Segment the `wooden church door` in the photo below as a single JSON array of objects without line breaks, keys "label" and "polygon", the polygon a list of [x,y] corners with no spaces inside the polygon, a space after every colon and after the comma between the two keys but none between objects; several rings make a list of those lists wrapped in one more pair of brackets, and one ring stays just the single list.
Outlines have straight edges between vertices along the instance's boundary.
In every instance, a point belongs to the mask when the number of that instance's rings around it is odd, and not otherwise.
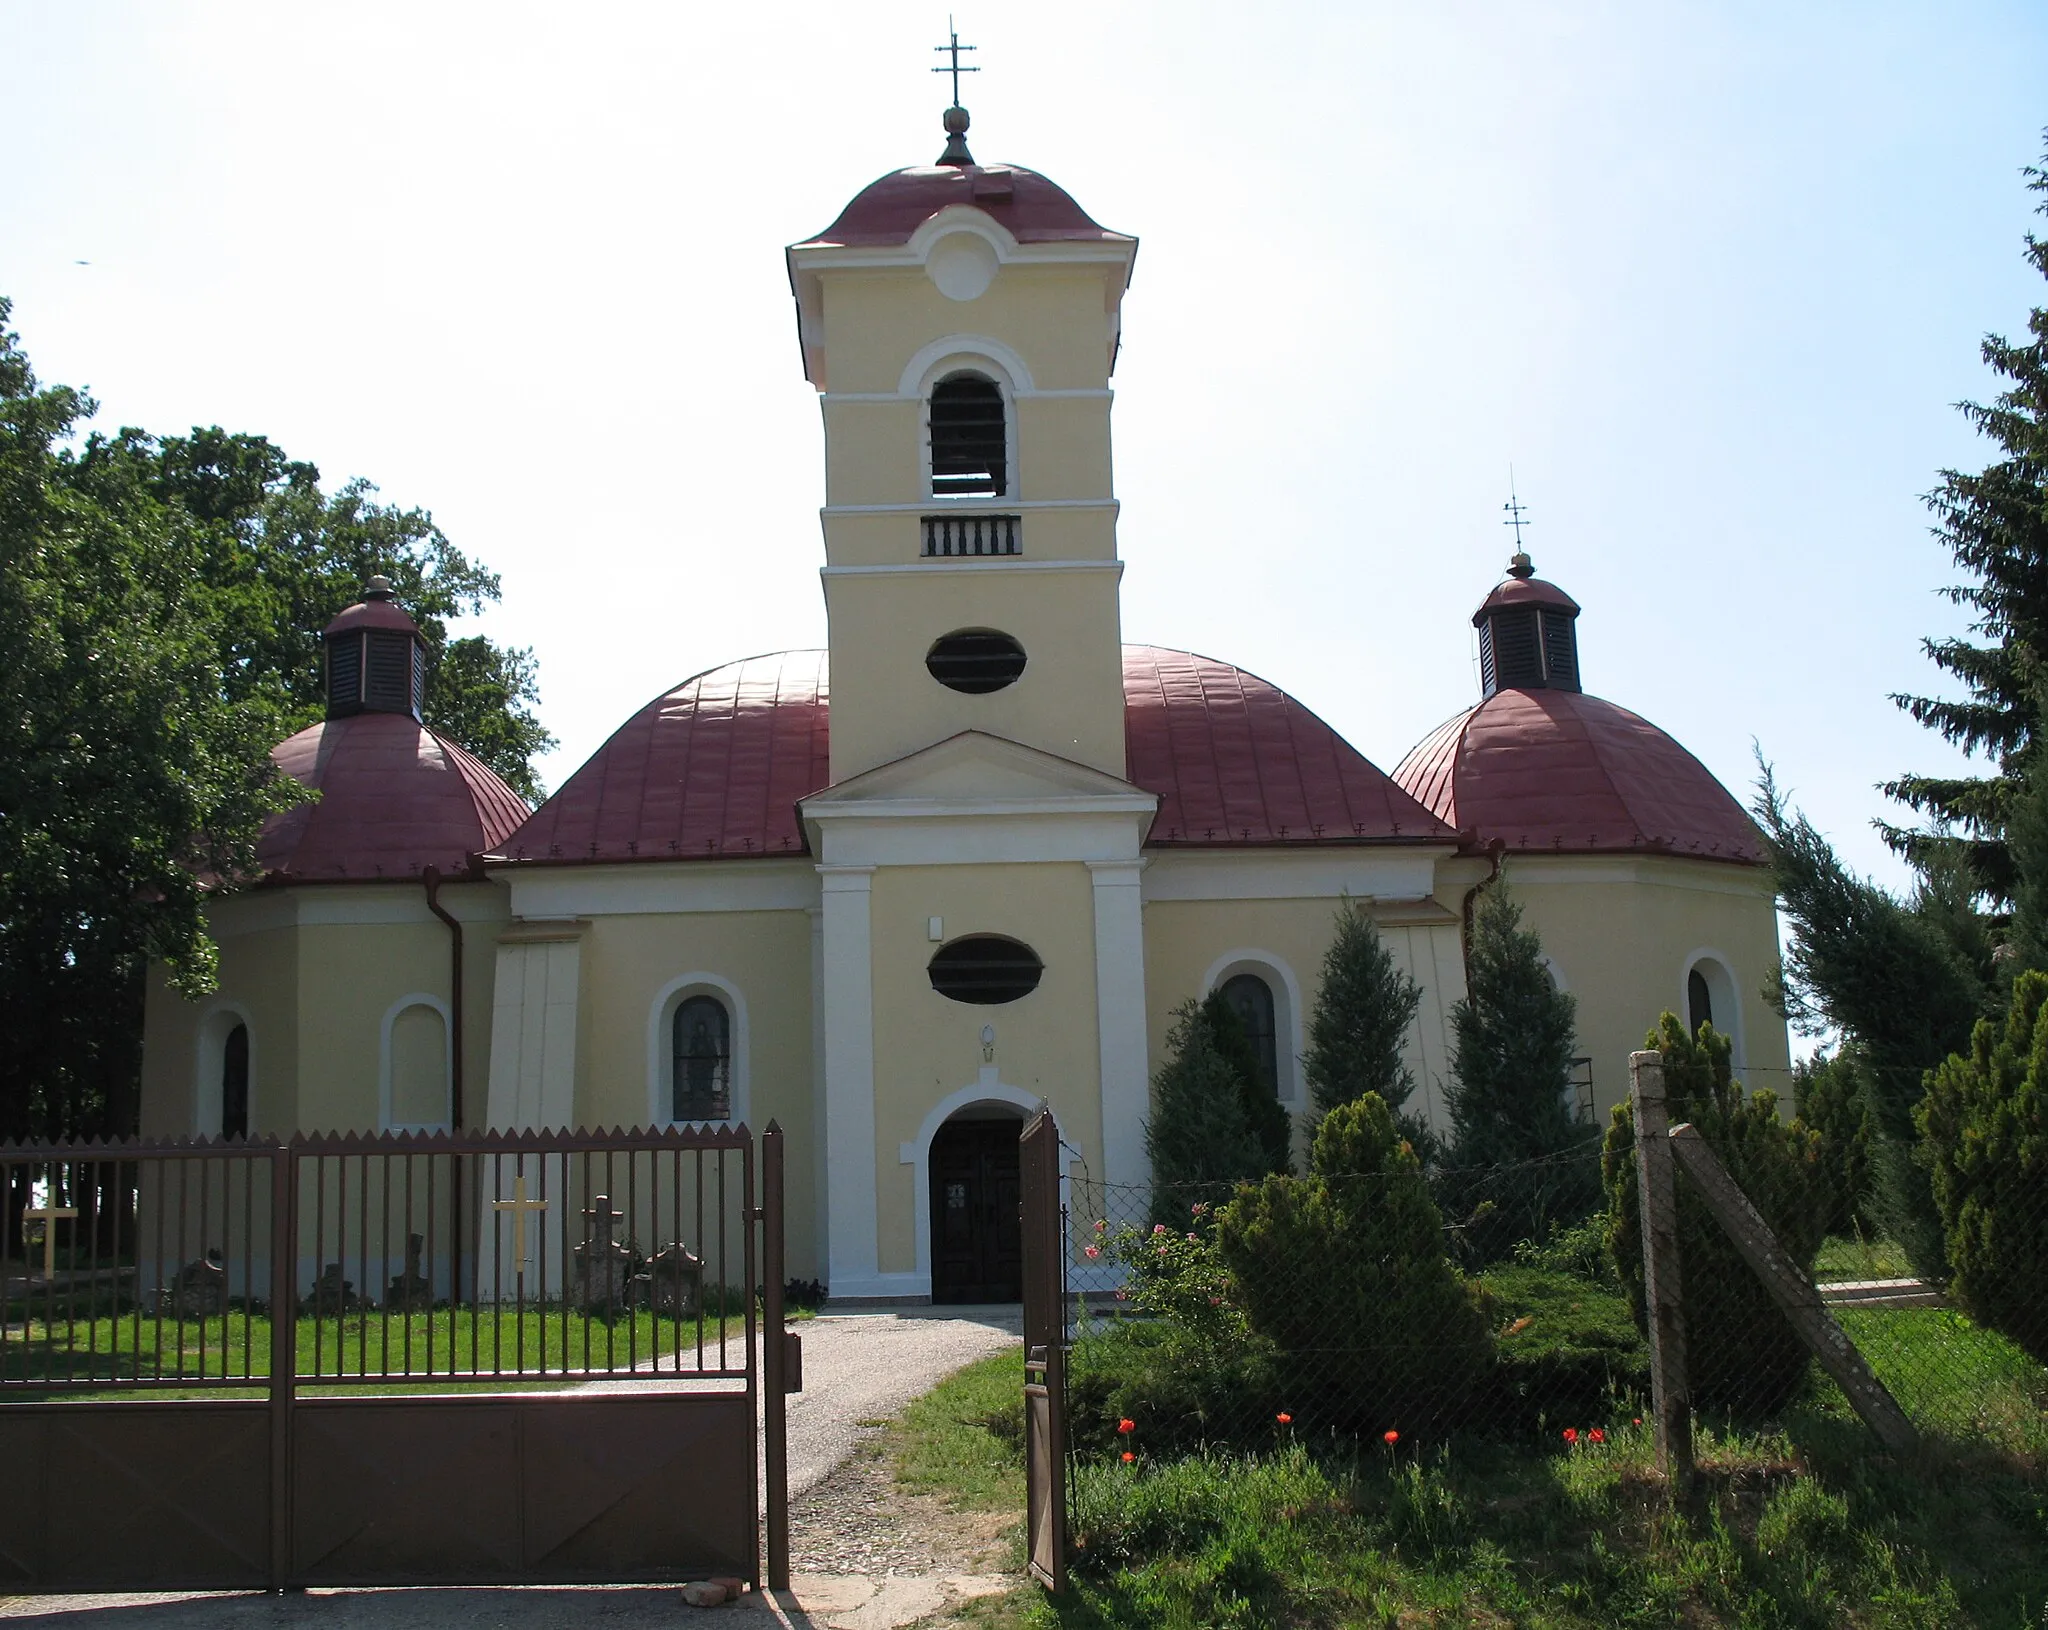
[{"label": "wooden church door", "polygon": [[1022,1295],[1021,1198],[1018,1121],[949,1121],[934,1137],[929,1158],[933,1296],[935,1303],[990,1303],[1018,1301]]}]

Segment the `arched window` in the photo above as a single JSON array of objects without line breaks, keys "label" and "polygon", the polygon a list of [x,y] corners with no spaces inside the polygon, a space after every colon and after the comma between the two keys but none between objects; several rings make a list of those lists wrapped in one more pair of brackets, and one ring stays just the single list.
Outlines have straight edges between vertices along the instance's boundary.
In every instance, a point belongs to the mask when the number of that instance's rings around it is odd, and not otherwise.
[{"label": "arched window", "polygon": [[387,1130],[439,1131],[450,1128],[452,1116],[452,1054],[446,1013],[436,998],[404,998],[386,1015],[384,1039],[384,1122]]},{"label": "arched window", "polygon": [[728,1010],[717,998],[702,994],[689,996],[675,1007],[672,1022],[672,1119],[678,1122],[727,1120],[731,1112],[731,1020]]},{"label": "arched window", "polygon": [[220,1136],[229,1138],[246,1137],[249,1131],[250,1077],[249,1033],[245,1024],[238,1023],[227,1033],[222,1047]]},{"label": "arched window", "polygon": [[1272,989],[1264,979],[1249,973],[1240,973],[1226,980],[1221,987],[1221,994],[1243,1026],[1259,1068],[1262,1084],[1268,1092],[1277,1095],[1279,1090],[1276,1008]]},{"label": "arched window", "polygon": [[957,373],[938,382],[932,389],[929,406],[931,489],[934,496],[999,497],[1007,494],[1007,427],[1004,401],[999,385],[979,374]]},{"label": "arched window", "polygon": [[1696,1037],[1701,1025],[1713,1023],[1714,1015],[1711,994],[1707,979],[1700,968],[1695,967],[1687,974],[1688,1032]]}]

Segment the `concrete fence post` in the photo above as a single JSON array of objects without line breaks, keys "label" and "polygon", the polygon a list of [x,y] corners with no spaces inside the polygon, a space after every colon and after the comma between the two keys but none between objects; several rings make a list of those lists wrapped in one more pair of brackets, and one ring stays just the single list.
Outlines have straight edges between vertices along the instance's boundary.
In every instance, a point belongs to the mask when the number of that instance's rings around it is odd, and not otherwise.
[{"label": "concrete fence post", "polygon": [[1658,1465],[1675,1494],[1686,1494],[1692,1481],[1693,1457],[1674,1160],[1670,1146],[1662,1057],[1657,1051],[1637,1051],[1630,1055],[1631,1099],[1634,1113],[1653,1412]]}]

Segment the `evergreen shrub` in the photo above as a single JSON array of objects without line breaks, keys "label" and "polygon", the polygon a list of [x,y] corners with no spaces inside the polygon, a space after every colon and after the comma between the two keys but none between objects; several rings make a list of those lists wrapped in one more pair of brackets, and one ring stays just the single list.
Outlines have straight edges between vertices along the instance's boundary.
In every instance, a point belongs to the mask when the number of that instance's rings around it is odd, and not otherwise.
[{"label": "evergreen shrub", "polygon": [[2029,970],[2017,979],[2004,1023],[1983,1020],[1976,1027],[1968,1057],[1953,1056],[1935,1072],[1915,1118],[1932,1166],[1932,1188],[1941,1219],[1953,1297],[1979,1322],[2008,1336],[2038,1361],[2048,1364],[2048,1029],[2041,1012],[2048,999],[2048,974]]},{"label": "evergreen shrub", "polygon": [[1215,1247],[1230,1273],[1233,1293],[1258,1343],[1267,1348],[1279,1393],[1275,1406],[1289,1410],[1306,1429],[1330,1428],[1343,1432],[1411,1431],[1451,1417],[1475,1399],[1492,1369],[1492,1343],[1481,1306],[1445,1254],[1442,1224],[1412,1147],[1377,1094],[1370,1093],[1327,1114],[1318,1129],[1306,1178],[1272,1176],[1240,1193],[1215,1216]]},{"label": "evergreen shrub", "polygon": [[[1791,1256],[1809,1273],[1826,1231],[1828,1201],[1820,1173],[1820,1137],[1800,1123],[1781,1120],[1776,1095],[1765,1088],[1746,1095],[1731,1076],[1729,1040],[1704,1023],[1694,1037],[1667,1011],[1646,1043],[1661,1053],[1670,1124],[1693,1123]],[[1772,1416],[1790,1400],[1807,1374],[1808,1351],[1681,1171],[1676,1180],[1689,1383],[1697,1407],[1742,1416]],[[1647,1329],[1633,1106],[1626,1102],[1615,1107],[1603,1150],[1608,1245],[1638,1329]]]},{"label": "evergreen shrub", "polygon": [[1285,1125],[1285,1109],[1269,1096],[1252,1090],[1236,1052],[1250,1056],[1238,1020],[1220,998],[1206,1003],[1188,999],[1175,1010],[1163,1062],[1153,1081],[1152,1112],[1143,1129],[1159,1221],[1178,1227],[1192,1199],[1224,1200],[1238,1182],[1259,1178],[1274,1169],[1276,1152],[1284,1170],[1285,1139],[1276,1146],[1271,1127],[1256,1123],[1250,1109],[1253,1098],[1264,1098]]},{"label": "evergreen shrub", "polygon": [[1869,1085],[1858,1053],[1851,1047],[1796,1063],[1793,1074],[1794,1116],[1820,1135],[1818,1172],[1826,1213],[1825,1229],[1830,1236],[1865,1236],[1880,1231],[1867,1209],[1872,1185]]},{"label": "evergreen shrub", "polygon": [[1319,1116],[1372,1092],[1379,1096],[1413,1143],[1416,1129],[1405,1123],[1406,1104],[1415,1084],[1403,1057],[1403,1045],[1421,1002],[1421,986],[1397,966],[1371,920],[1347,897],[1339,906],[1333,940],[1323,959],[1321,983],[1308,1027],[1308,1046],[1301,1061],[1314,1108]]},{"label": "evergreen shrub", "polygon": [[1555,989],[1537,936],[1523,926],[1520,906],[1503,885],[1486,890],[1475,912],[1468,958],[1468,995],[1452,1006],[1453,1058],[1448,1100],[1451,1134],[1438,1187],[1447,1208],[1458,1221],[1462,1253],[1468,1262],[1499,1262],[1520,1242],[1545,1239],[1553,1229],[1579,1223],[1599,1209],[1598,1133],[1576,1119],[1569,1071],[1576,1051],[1574,998]]}]

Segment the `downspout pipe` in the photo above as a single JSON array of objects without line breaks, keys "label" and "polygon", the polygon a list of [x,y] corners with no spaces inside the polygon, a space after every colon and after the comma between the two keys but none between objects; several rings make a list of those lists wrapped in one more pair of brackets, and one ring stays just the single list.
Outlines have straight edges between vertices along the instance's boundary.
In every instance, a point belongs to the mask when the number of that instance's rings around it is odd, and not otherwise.
[{"label": "downspout pipe", "polygon": [[466,1129],[464,1098],[464,938],[461,922],[440,903],[438,896],[443,877],[437,866],[429,865],[422,869],[421,877],[429,910],[449,928],[451,935],[451,972],[450,999],[451,1127],[458,1133]]},{"label": "downspout pipe", "polygon": [[1485,852],[1489,861],[1489,872],[1465,892],[1461,908],[1461,947],[1469,978],[1469,960],[1476,902],[1478,895],[1500,877],[1504,860],[1505,840],[1497,837],[1486,845]]},{"label": "downspout pipe", "polygon": [[[448,927],[451,937],[450,1028],[450,1123],[452,1133],[458,1136],[466,1129],[464,1102],[464,937],[460,921],[439,902],[439,891],[443,878],[437,866],[429,865],[422,868],[421,877],[428,909]],[[459,1155],[450,1162],[450,1305],[459,1303],[463,1269],[463,1160]]]}]

